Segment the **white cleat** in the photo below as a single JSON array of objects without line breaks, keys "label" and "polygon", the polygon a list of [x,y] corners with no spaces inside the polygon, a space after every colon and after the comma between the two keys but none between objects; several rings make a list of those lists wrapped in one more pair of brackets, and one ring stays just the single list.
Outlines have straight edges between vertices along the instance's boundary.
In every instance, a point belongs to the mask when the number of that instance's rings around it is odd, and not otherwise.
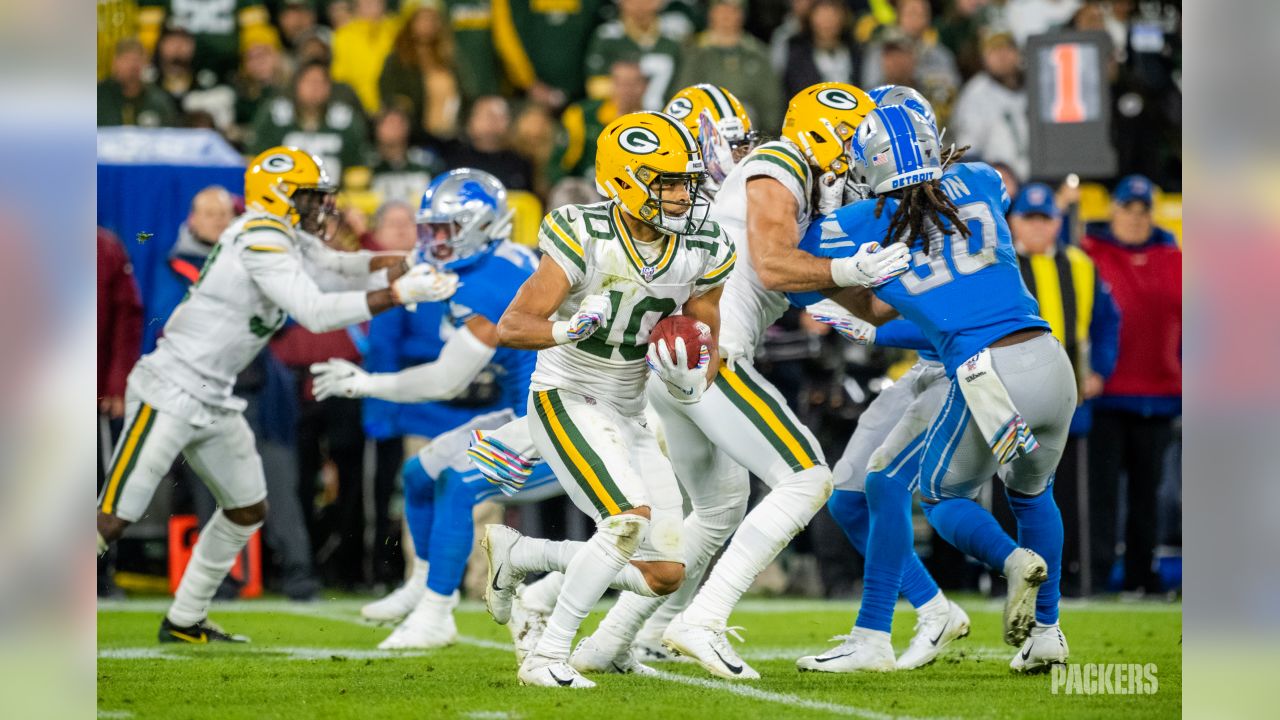
[{"label": "white cleat", "polygon": [[587,636],[580,641],[570,657],[569,664],[582,673],[634,674],[644,676],[657,676],[657,671],[641,663],[632,649],[626,648],[619,652],[614,652],[598,644],[593,636]]},{"label": "white cleat", "polygon": [[1010,663],[1010,668],[1015,672],[1031,674],[1048,671],[1053,665],[1065,663],[1069,655],[1068,645],[1059,625],[1043,626],[1037,623],[1031,630],[1030,634]]},{"label": "white cleat", "polygon": [[486,525],[485,534],[480,543],[486,555],[488,562],[487,583],[484,596],[487,610],[496,622],[503,625],[507,624],[511,616],[511,606],[517,590],[524,577],[525,573],[515,570],[511,565],[509,556],[512,548],[523,536],[512,528],[497,524]]},{"label": "white cleat", "polygon": [[820,655],[801,657],[795,662],[799,671],[838,673],[867,672],[889,672],[897,669],[893,650],[888,633],[870,631],[855,627],[851,634],[833,637],[832,640],[843,640],[841,644]]},{"label": "white cleat", "polygon": [[428,570],[428,563],[415,559],[414,569],[410,577],[400,586],[380,600],[365,604],[361,609],[361,615],[366,619],[378,622],[398,622],[412,612],[426,592],[426,581]]},{"label": "white cleat", "polygon": [[963,609],[948,599],[945,611],[927,615],[921,613],[915,626],[915,633],[907,649],[898,659],[896,665],[899,670],[915,669],[932,663],[950,642],[968,636],[970,629],[970,621]]},{"label": "white cleat", "polygon": [[511,633],[518,664],[522,664],[527,656],[532,653],[546,628],[547,615],[530,608],[523,600],[523,590],[528,586],[520,585],[516,592],[511,605],[510,618],[507,626]]},{"label": "white cleat", "polygon": [[521,665],[517,674],[520,684],[544,687],[557,687],[579,689],[594,688],[596,684],[582,675],[566,662],[531,654]]},{"label": "white cleat", "polygon": [[662,645],[660,639],[656,642],[638,639],[633,645],[634,653],[639,661],[644,663],[659,662],[671,662],[680,660],[670,651]]},{"label": "white cleat", "polygon": [[1018,647],[1026,640],[1034,622],[1034,612],[1038,587],[1048,579],[1047,565],[1043,558],[1033,551],[1026,548],[1017,548],[1011,553],[1004,566],[1004,574],[1007,579],[1008,588],[1003,617],[1004,641],[1011,646]]},{"label": "white cleat", "polygon": [[395,629],[391,634],[378,645],[378,649],[432,649],[450,646],[456,642],[458,634],[452,611],[453,607],[457,604],[456,595],[446,597],[427,591],[419,604]]},{"label": "white cleat", "polygon": [[743,641],[737,627],[727,627],[722,623],[703,625],[685,622],[682,613],[672,619],[663,636],[663,645],[675,653],[688,656],[713,675],[732,680],[761,678],[759,673],[746,663],[733,648],[725,635],[732,634],[736,640]]}]

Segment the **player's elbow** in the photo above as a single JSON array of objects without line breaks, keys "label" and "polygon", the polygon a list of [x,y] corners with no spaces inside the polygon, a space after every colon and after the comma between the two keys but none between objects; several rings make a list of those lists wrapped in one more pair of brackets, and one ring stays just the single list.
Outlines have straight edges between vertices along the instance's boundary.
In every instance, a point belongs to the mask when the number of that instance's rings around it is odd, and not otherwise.
[{"label": "player's elbow", "polygon": [[784,292],[793,289],[787,285],[787,278],[784,272],[778,266],[776,262],[767,259],[760,263],[757,269],[757,275],[761,283],[766,290],[780,292]]},{"label": "player's elbow", "polygon": [[513,347],[517,337],[517,331],[511,313],[504,313],[499,320],[497,327],[497,336],[498,344],[502,346]]}]

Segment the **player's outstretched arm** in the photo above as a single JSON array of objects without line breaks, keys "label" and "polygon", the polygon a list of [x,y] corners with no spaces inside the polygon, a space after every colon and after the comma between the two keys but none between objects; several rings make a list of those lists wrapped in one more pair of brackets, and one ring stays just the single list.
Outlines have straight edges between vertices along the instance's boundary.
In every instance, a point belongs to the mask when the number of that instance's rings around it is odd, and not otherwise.
[{"label": "player's outstretched arm", "polygon": [[535,273],[525,281],[500,319],[497,328],[498,341],[502,346],[520,349],[542,350],[569,341],[557,337],[556,330],[563,330],[549,319],[565,300],[570,290],[568,277],[558,264],[548,256],[543,256]]},{"label": "player's outstretched arm", "polygon": [[766,176],[751,178],[747,183],[747,223],[748,245],[753,266],[766,289],[783,292],[815,291],[833,287],[830,259],[817,257],[799,249],[800,234],[795,219],[797,204],[791,192],[777,180]]},{"label": "player's outstretched arm", "polygon": [[475,316],[447,341],[436,360],[393,373],[368,373],[355,364],[339,359],[313,364],[310,369],[314,376],[314,393],[318,400],[334,397],[354,398],[371,397],[398,403],[412,403],[452,399],[462,393],[494,356],[497,345],[497,333],[495,324],[480,316]]},{"label": "player's outstretched arm", "polygon": [[720,360],[718,335],[720,323],[719,301],[723,292],[723,284],[701,295],[690,298],[684,305],[682,309],[683,314],[695,320],[705,323],[711,330],[712,341],[709,347],[710,357],[707,368],[707,378],[708,384],[713,381],[718,371]]},{"label": "player's outstretched arm", "polygon": [[857,317],[878,327],[898,317],[899,313],[893,307],[876,297],[869,288],[854,286],[822,291],[825,295]]}]

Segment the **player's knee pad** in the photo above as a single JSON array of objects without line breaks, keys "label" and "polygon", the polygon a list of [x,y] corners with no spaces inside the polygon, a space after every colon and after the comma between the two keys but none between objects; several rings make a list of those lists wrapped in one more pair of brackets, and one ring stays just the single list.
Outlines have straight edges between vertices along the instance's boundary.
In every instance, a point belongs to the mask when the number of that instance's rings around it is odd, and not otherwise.
[{"label": "player's knee pad", "polygon": [[597,535],[605,540],[602,546],[607,552],[615,552],[623,558],[629,560],[633,557],[648,533],[650,522],[648,518],[629,513],[624,513],[602,519],[597,525]]},{"label": "player's knee pad", "polygon": [[404,493],[407,499],[418,502],[430,502],[434,495],[434,479],[428,475],[420,458],[415,455],[406,461],[402,469],[402,480]]}]

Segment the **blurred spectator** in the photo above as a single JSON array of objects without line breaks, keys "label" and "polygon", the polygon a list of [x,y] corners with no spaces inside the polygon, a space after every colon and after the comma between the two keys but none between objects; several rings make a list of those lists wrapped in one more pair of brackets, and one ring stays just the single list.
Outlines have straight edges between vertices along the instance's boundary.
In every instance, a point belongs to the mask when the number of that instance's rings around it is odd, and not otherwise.
[{"label": "blurred spectator", "polygon": [[566,176],[594,177],[596,143],[599,135],[608,124],[621,115],[641,110],[647,82],[638,64],[631,61],[618,61],[611,66],[610,72],[613,97],[607,100],[588,99],[575,102],[566,109],[561,118],[561,129],[557,136],[547,173],[549,181],[553,185]]},{"label": "blurred spectator", "polygon": [[983,71],[965,83],[948,125],[954,131],[957,144],[971,146],[969,158],[1008,164],[1020,178],[1026,179],[1030,174],[1029,125],[1027,115],[1027,96],[1024,88],[1020,53],[1010,33],[997,31],[983,40]]},{"label": "blurred spectator", "polygon": [[781,76],[785,71],[788,63],[789,47],[791,40],[801,34],[805,29],[810,11],[814,4],[814,0],[789,0],[787,13],[782,21],[773,31],[770,37],[769,46],[771,64],[777,74]]},{"label": "blurred spectator", "polygon": [[817,0],[813,4],[802,32],[790,42],[784,77],[785,96],[789,98],[809,86],[821,82],[858,83],[860,52],[852,31],[852,17],[842,0]]},{"label": "blurred spectator", "polygon": [[678,89],[697,83],[710,83],[725,87],[742,101],[756,126],[767,134],[779,131],[786,100],[781,95],[781,82],[770,64],[768,48],[759,40],[744,33],[744,0],[712,0],[708,12],[708,27],[686,50],[674,87]]},{"label": "blurred spectator", "polygon": [[255,43],[243,51],[241,68],[235,79],[233,86],[236,94],[235,123],[247,130],[262,105],[271,99],[285,92],[288,85],[288,74],[279,48],[267,43]]},{"label": "blurred spectator", "polygon": [[461,98],[455,67],[454,49],[452,35],[438,4],[428,3],[417,8],[408,18],[395,39],[392,52],[387,56],[378,82],[383,105],[399,107],[408,114],[412,124],[411,140],[415,145],[451,139],[456,136]]},{"label": "blurred spectator", "polygon": [[[1115,367],[1118,349],[1120,316],[1109,289],[1084,251],[1074,246],[1059,244],[1063,219],[1052,188],[1039,182],[1025,186],[1011,205],[1009,224],[1020,268],[1026,286],[1039,303],[1040,313],[1065,349],[1077,374],[1081,405],[1072,421],[1070,435],[1055,477],[1053,491],[1062,512],[1066,538],[1063,562],[1063,593],[1075,596],[1085,591],[1084,575],[1089,569],[1089,559],[1082,557],[1082,513],[1089,511],[1081,502],[1085,464],[1083,439],[1091,428],[1091,406],[1086,401],[1098,396]],[[1002,502],[999,492],[992,496]]]},{"label": "blurred spectator", "polygon": [[181,29],[192,35],[195,41],[194,70],[196,84],[207,87],[230,81],[239,64],[240,48],[250,41],[261,41],[266,38],[278,39],[262,0],[139,0],[139,38],[147,48],[154,48],[163,28]]},{"label": "blurred spectator", "polygon": [[896,30],[884,32],[879,42],[879,54],[881,66],[879,81],[883,84],[904,85],[916,87],[920,84],[916,72],[918,65],[918,48],[916,44]]},{"label": "blurred spectator", "polygon": [[[119,421],[124,416],[124,399],[127,376],[140,355],[142,331],[142,304],[130,261],[124,246],[111,232],[99,227],[97,233],[98,380],[97,385],[99,413],[112,421]],[[99,470],[100,479],[104,468],[100,463]]]},{"label": "blurred spectator", "polygon": [[881,28],[865,50],[862,65],[862,88],[872,88],[894,81],[886,74],[887,64],[881,57],[886,44],[908,46],[914,55],[914,81],[909,84],[924,94],[932,103],[939,117],[939,123],[943,124],[960,82],[954,56],[946,46],[939,43],[938,34],[931,26],[932,15],[928,0],[896,0],[896,24]]},{"label": "blurred spectator", "polygon": [[995,161],[989,163],[997,172],[1001,177],[1007,192],[1010,197],[1016,197],[1020,191],[1022,186],[1022,180],[1009,165],[999,161]]},{"label": "blurred spectator", "polygon": [[1092,524],[1093,576],[1104,582],[1110,575],[1116,549],[1116,513],[1120,476],[1127,475],[1127,516],[1124,523],[1124,590],[1156,593],[1162,589],[1153,568],[1157,521],[1156,491],[1162,479],[1165,456],[1172,438],[1174,421],[1181,415],[1182,254],[1172,234],[1154,225],[1152,214],[1154,187],[1145,176],[1129,176],[1121,180],[1113,194],[1111,221],[1088,225],[1082,245],[1096,263],[1101,279],[1109,284],[1122,315],[1118,365],[1095,402],[1094,431],[1090,438],[1090,512]]},{"label": "blurred spectator", "polygon": [[658,15],[664,0],[618,0],[619,19],[597,27],[588,48],[585,60],[587,96],[595,100],[611,96],[610,69],[614,62],[624,60],[637,61],[649,82],[643,101],[643,109],[660,110],[664,107],[670,93],[677,89],[671,87],[680,59],[680,46],[673,40],[662,35]]},{"label": "blurred spectator", "polygon": [[[234,90],[220,81],[221,76],[208,72],[195,74],[196,39],[183,28],[169,28],[162,33],[157,42],[153,58],[154,81],[156,86],[168,93],[178,108],[185,114],[182,123],[184,127],[204,127],[229,130],[233,124],[236,98]],[[274,40],[274,35],[269,35],[270,40]]]},{"label": "blurred spectator", "polygon": [[477,168],[490,173],[499,179],[508,190],[533,190],[532,171],[528,162],[510,148],[511,115],[507,101],[500,96],[488,96],[477,99],[473,104],[467,119],[464,138],[446,146],[443,153],[446,165],[450,169],[463,168]]},{"label": "blurred spectator", "polygon": [[1028,37],[1049,31],[1067,24],[1082,4],[1082,0],[1007,0],[1004,9],[1004,17],[1005,23],[1014,36],[1019,46],[1024,46]]},{"label": "blurred spectator", "polygon": [[249,144],[252,155],[276,145],[296,146],[321,157],[331,177],[338,182],[345,168],[362,165],[368,153],[367,128],[360,108],[335,98],[327,66],[320,62],[313,61],[300,67],[294,78],[291,97],[276,97],[261,107],[254,122],[253,141]]},{"label": "blurred spectator", "polygon": [[192,200],[187,218],[178,229],[178,236],[169,253],[166,264],[169,271],[163,278],[155,281],[150,292],[152,313],[150,321],[164,324],[198,278],[205,261],[223,232],[231,223],[236,215],[233,197],[224,187],[214,185],[202,189]]},{"label": "blurred spectator", "polygon": [[1121,3],[1111,4],[1112,11],[1124,10],[1129,22],[1124,58],[1112,89],[1113,124],[1120,174],[1140,173],[1153,178],[1167,191],[1180,191],[1182,187],[1181,149],[1182,145],[1181,39],[1180,3],[1162,2],[1141,3],[1140,10]]},{"label": "blurred spectator", "polygon": [[582,97],[585,85],[584,58],[593,31],[599,21],[599,12],[605,0],[578,0],[572,3],[549,3],[544,0],[492,0],[494,41],[508,80],[518,89],[527,93],[529,99],[553,110],[560,110],[569,102]]},{"label": "blurred spectator", "polygon": [[291,52],[296,51],[303,40],[315,29],[317,22],[316,5],[318,0],[279,0],[279,5],[276,15],[276,22],[284,48]]},{"label": "blurred spectator", "polygon": [[548,168],[555,145],[557,126],[553,117],[545,107],[532,103],[527,103],[518,113],[513,124],[512,149],[526,161],[533,170],[533,191],[540,197],[545,198],[549,189]]},{"label": "blurred spectator", "polygon": [[353,19],[354,12],[351,0],[327,0],[325,11],[329,26],[335,31],[340,29]]},{"label": "blurred spectator", "polygon": [[951,0],[946,11],[935,24],[939,42],[950,50],[955,57],[958,70],[962,78],[968,79],[981,70],[981,50],[980,43],[983,30],[991,26],[994,19],[989,0]]},{"label": "blurred spectator", "polygon": [[[456,70],[464,103],[481,96],[501,93],[503,79],[494,40],[493,17],[490,0],[446,0],[445,5],[448,12],[451,29],[455,44]],[[440,0],[423,0],[419,4],[429,4]]]},{"label": "blurred spectator", "polygon": [[375,119],[374,128],[375,154],[371,161],[372,180],[370,189],[380,194],[383,200],[401,200],[407,202],[416,202],[433,176],[441,171],[440,162],[431,152],[409,145],[410,127],[408,117],[402,110],[393,107],[385,110]]},{"label": "blurred spectator", "polygon": [[98,126],[133,125],[148,127],[172,126],[177,124],[178,114],[172,99],[163,91],[144,81],[143,74],[146,58],[144,49],[138,41],[125,39],[117,44],[109,77],[97,85],[97,122]]},{"label": "blurred spectator", "polygon": [[383,203],[378,209],[374,217],[374,226],[373,249],[392,252],[411,253],[415,248],[418,240],[415,208],[417,204],[398,200],[391,200]]},{"label": "blurred spectator", "polygon": [[334,33],[331,45],[333,55],[331,73],[334,80],[347,83],[355,90],[366,112],[371,115],[377,112],[381,106],[379,98],[379,80],[386,59],[396,39],[401,23],[397,17],[388,15],[386,11],[386,0],[356,0],[353,19]]}]

